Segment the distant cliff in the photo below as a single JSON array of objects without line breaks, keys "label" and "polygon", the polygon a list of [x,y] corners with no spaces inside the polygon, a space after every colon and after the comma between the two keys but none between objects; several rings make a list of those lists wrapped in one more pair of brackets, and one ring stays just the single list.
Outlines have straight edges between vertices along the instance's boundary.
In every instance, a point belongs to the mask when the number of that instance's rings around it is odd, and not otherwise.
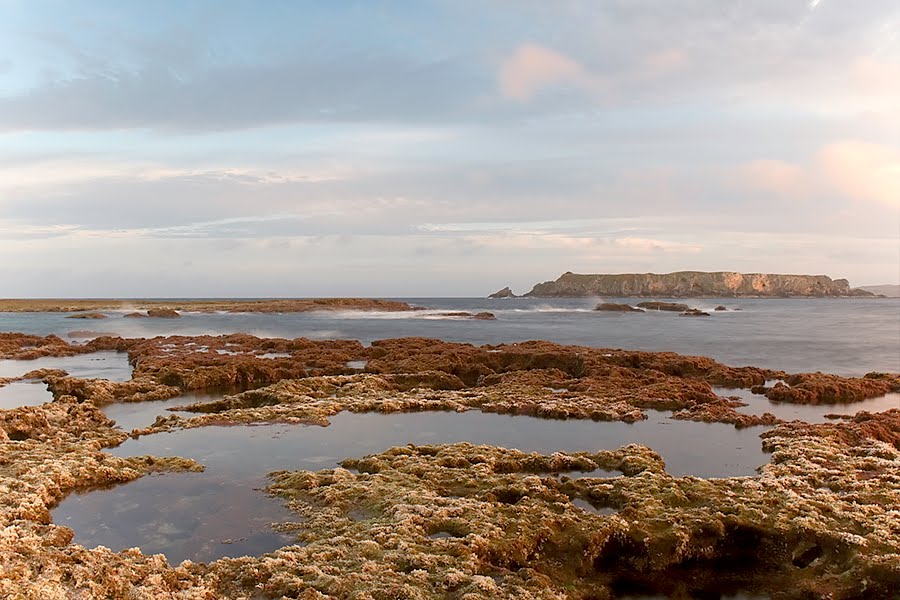
[{"label": "distant cliff", "polygon": [[599,296],[622,297],[862,297],[872,297],[871,293],[861,290],[851,289],[846,279],[833,279],[823,275],[744,274],[733,272],[711,272],[684,271],[666,274],[575,274],[568,271],[556,280],[535,285],[525,297],[588,297]]},{"label": "distant cliff", "polygon": [[861,286],[859,289],[890,298],[900,298],[900,285],[892,284],[885,284],[883,285]]}]

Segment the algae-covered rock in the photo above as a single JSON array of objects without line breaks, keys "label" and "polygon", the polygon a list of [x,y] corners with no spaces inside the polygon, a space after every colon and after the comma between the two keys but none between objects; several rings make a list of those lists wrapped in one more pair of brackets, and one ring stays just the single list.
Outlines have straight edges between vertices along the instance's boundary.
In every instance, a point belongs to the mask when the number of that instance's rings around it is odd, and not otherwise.
[{"label": "algae-covered rock", "polygon": [[[684,598],[746,594],[767,596],[776,600],[892,598],[900,579],[900,409],[812,425],[736,413],[737,401],[716,396],[710,385],[763,386],[768,379],[784,379],[784,401],[857,400],[900,388],[897,374],[873,373],[861,378],[785,373],[751,367],[731,367],[703,357],[570,346],[539,342],[479,347],[417,338],[378,341],[367,349],[357,342],[265,339],[243,334],[130,340],[104,336],[81,348],[51,337],[0,334],[0,353],[8,357],[66,356],[102,349],[127,351],[136,371],[130,382],[72,378],[59,371],[33,371],[26,376],[44,379],[54,393],[53,403],[0,411],[0,597],[51,598],[505,598],[615,598],[630,592]],[[649,408],[672,410],[675,418],[746,425],[774,425],[761,440],[772,459],[756,476],[715,479],[670,476],[661,457],[649,447],[631,445],[615,450],[542,454],[466,443],[401,447],[342,461],[340,469],[272,473],[268,492],[282,499],[298,517],[278,528],[296,535],[296,542],[263,556],[222,559],[206,566],[187,562],[177,566],[134,549],[117,552],[73,544],[73,531],[52,523],[49,510],[69,493],[131,481],[148,473],[202,469],[196,462],[180,457],[117,457],[103,450],[127,438],[98,408],[106,403],[168,398],[185,389],[209,389],[224,383],[256,388],[185,407],[197,417],[166,416],[144,432],[265,421],[326,424],[339,411],[475,410],[546,417],[635,421]],[[367,360],[365,374],[346,365]]]}]

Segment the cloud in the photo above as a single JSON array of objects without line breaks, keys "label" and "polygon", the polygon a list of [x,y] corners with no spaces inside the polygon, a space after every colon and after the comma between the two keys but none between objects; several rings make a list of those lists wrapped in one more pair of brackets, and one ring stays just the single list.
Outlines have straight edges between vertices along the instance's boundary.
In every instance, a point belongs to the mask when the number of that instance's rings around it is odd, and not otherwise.
[{"label": "cloud", "polygon": [[629,237],[614,240],[614,244],[620,247],[635,251],[646,253],[686,253],[693,254],[701,252],[704,248],[702,245],[677,242],[666,240]]},{"label": "cloud", "polygon": [[44,130],[67,131],[133,129],[191,132],[236,130],[289,123],[316,123],[386,121],[418,122],[459,117],[473,93],[471,74],[464,69],[463,62],[452,59],[421,61],[409,56],[377,56],[319,57],[308,56],[286,62],[245,65],[186,65],[180,68],[161,62],[158,56],[147,56],[140,68],[109,63],[102,69],[93,69],[64,78],[44,82],[23,92],[0,96],[0,132]]},{"label": "cloud", "polygon": [[543,90],[563,85],[568,85],[589,90],[596,88],[597,83],[585,70],[581,65],[569,57],[554,50],[529,42],[518,47],[514,53],[501,64],[498,79],[500,91],[507,98],[520,102],[528,102]]},{"label": "cloud", "polygon": [[761,159],[748,162],[738,168],[738,182],[763,191],[782,197],[793,197],[806,196],[810,191],[808,176],[802,167],[784,161],[767,159]]},{"label": "cloud", "polygon": [[669,48],[654,53],[646,57],[644,62],[649,72],[655,74],[665,74],[684,69],[689,63],[689,58],[687,52],[678,48]]},{"label": "cloud", "polygon": [[836,192],[848,198],[857,200],[882,203],[900,209],[900,149],[861,141],[843,141],[829,144],[820,149],[816,157],[816,165],[819,172]]},{"label": "cloud", "polygon": [[894,208],[900,207],[900,148],[858,140],[842,140],[825,144],[816,151],[806,164],[798,164],[777,160],[756,160],[748,162],[738,167],[735,183],[785,198],[801,199],[819,197],[836,196],[847,200],[882,204]]},{"label": "cloud", "polygon": [[75,184],[108,180],[140,182],[158,182],[167,180],[186,179],[216,181],[228,181],[238,185],[252,185],[279,184],[295,182],[319,182],[339,180],[345,175],[336,169],[322,169],[305,171],[297,169],[288,170],[271,168],[249,167],[193,168],[147,162],[123,162],[110,160],[66,159],[56,159],[0,165],[0,192],[7,192],[59,187]]}]

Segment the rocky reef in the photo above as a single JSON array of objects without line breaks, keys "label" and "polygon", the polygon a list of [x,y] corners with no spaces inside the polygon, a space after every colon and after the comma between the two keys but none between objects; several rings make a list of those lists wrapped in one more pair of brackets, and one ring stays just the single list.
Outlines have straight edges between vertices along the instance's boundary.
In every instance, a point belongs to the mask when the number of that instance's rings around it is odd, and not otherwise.
[{"label": "rocky reef", "polygon": [[575,274],[568,271],[556,280],[537,284],[524,297],[587,297],[600,296],[623,297],[805,297],[873,297],[872,293],[858,289],[851,289],[846,279],[833,279],[823,275],[789,275],[752,273],[683,271],[665,274]]},{"label": "rocky reef", "polygon": [[[687,598],[750,593],[778,600],[892,598],[900,586],[900,409],[814,425],[740,413],[738,400],[716,396],[711,385],[751,388],[789,402],[852,401],[900,390],[900,375],[878,373],[855,379],[819,373],[790,374],[752,367],[732,367],[704,357],[559,345],[546,342],[477,346],[420,338],[385,339],[366,347],[357,342],[271,339],[238,334],[223,336],[173,336],[148,339],[97,338],[92,348],[127,352],[135,373],[127,382],[73,378],[58,370],[35,371],[22,376],[46,380],[55,400],[42,405],[0,411],[0,598],[440,598],[608,599],[643,594]],[[126,482],[156,472],[200,470],[203,466],[183,457],[118,458],[104,451],[128,438],[100,409],[104,404],[170,398],[188,390],[235,385],[239,391],[187,406],[195,418],[166,417],[136,435],[214,425],[283,422],[323,424],[340,411],[474,410],[562,418],[635,421],[649,408],[673,411],[675,418],[772,427],[760,441],[772,458],[755,477],[708,479],[669,476],[663,459],[650,448],[631,444],[617,450],[543,454],[466,443],[391,448],[374,455],[344,459],[338,469],[272,472],[267,492],[283,501],[297,519],[278,526],[297,541],[266,555],[170,565],[162,555],[148,556],[136,548],[116,552],[73,544],[73,530],[52,522],[49,510],[69,493]],[[0,333],[0,357],[24,359],[79,354],[92,350],[57,338]]]},{"label": "rocky reef", "polygon": [[[66,299],[28,300],[0,300],[0,312],[70,312],[111,310],[152,311],[161,310],[168,316],[173,316],[170,311],[280,313],[353,310],[376,311],[406,311],[419,309],[403,302],[389,300],[358,298],[323,298],[317,299],[216,300],[212,301],[200,300],[166,301],[140,300],[70,300]],[[156,315],[145,314],[141,316],[163,316],[163,312]]]}]

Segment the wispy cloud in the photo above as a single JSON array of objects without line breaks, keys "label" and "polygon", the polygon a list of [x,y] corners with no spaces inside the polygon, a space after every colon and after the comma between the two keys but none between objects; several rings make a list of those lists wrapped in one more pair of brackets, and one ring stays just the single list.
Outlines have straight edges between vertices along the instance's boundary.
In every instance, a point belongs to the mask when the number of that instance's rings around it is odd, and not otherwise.
[{"label": "wispy cloud", "polygon": [[785,198],[804,198],[812,196],[839,196],[853,201],[881,203],[894,208],[900,208],[900,146],[890,146],[857,140],[839,140],[822,145],[805,164],[796,164],[779,160],[756,160],[748,162],[739,168],[738,183],[778,195]]}]

